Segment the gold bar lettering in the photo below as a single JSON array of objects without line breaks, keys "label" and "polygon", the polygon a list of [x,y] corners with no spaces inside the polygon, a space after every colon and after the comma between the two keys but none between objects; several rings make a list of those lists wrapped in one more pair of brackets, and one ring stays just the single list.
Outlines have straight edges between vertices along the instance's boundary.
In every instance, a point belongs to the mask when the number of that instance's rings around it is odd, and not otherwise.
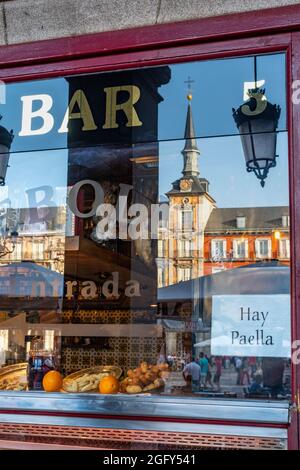
[{"label": "gold bar lettering", "polygon": [[[63,120],[62,124],[58,132],[61,133],[68,132],[68,123],[70,119],[82,119],[83,123],[82,131],[88,131],[97,129],[88,101],[83,90],[78,89],[80,90],[76,90],[71,99]],[[76,104],[79,108],[79,112],[72,112]]]},{"label": "gold bar lettering", "polygon": [[[105,124],[103,125],[103,129],[109,129],[118,128],[119,126],[116,120],[117,116],[117,111],[122,111],[126,114],[127,120],[126,127],[135,127],[142,126],[142,122],[140,120],[134,107],[140,97],[140,90],[137,86],[133,85],[127,85],[123,86],[120,86],[104,88],[104,92],[106,93],[106,113]],[[120,91],[124,91],[128,92],[129,96],[127,101],[123,103],[117,104],[117,96]]]}]

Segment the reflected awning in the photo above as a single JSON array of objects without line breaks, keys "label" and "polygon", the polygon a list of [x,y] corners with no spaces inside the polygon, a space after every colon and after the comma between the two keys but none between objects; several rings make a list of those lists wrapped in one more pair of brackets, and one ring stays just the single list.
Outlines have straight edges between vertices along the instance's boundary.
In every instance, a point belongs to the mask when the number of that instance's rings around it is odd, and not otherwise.
[{"label": "reflected awning", "polygon": [[216,295],[223,295],[270,294],[290,294],[290,267],[277,262],[267,262],[265,263],[257,263],[236,268],[226,270],[210,275],[201,277],[158,289],[158,302],[187,301],[193,299],[209,297]]},{"label": "reflected awning", "polygon": [[64,284],[64,276],[57,272],[44,267],[33,262],[21,262],[19,263],[13,263],[5,265],[0,265],[0,298],[18,298],[22,297],[39,298],[57,298],[63,296]]}]

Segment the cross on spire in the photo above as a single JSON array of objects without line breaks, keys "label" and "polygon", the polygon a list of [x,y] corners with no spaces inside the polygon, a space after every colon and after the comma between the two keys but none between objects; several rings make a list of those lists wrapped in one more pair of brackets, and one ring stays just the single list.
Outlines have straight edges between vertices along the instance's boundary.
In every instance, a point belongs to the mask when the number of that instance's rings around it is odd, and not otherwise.
[{"label": "cross on spire", "polygon": [[187,85],[187,100],[190,102],[192,99],[192,93],[191,93],[192,91],[191,84],[194,83],[194,79],[193,81],[189,75],[188,78],[184,83],[188,84]]},{"label": "cross on spire", "polygon": [[187,80],[183,83],[186,83],[187,84],[188,92],[191,92],[192,90],[191,84],[196,82],[190,78],[192,77],[188,76]]}]

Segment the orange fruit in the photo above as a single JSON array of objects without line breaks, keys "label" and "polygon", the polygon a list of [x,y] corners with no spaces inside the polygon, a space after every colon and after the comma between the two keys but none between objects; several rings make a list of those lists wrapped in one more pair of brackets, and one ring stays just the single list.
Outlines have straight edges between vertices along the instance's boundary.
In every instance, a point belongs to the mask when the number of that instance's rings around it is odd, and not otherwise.
[{"label": "orange fruit", "polygon": [[119,382],[117,378],[111,375],[105,377],[100,381],[99,386],[99,390],[101,394],[113,394],[118,392],[120,386]]},{"label": "orange fruit", "polygon": [[63,382],[63,378],[59,371],[55,371],[51,371],[47,372],[43,378],[43,387],[46,392],[55,392],[59,391],[62,387]]}]

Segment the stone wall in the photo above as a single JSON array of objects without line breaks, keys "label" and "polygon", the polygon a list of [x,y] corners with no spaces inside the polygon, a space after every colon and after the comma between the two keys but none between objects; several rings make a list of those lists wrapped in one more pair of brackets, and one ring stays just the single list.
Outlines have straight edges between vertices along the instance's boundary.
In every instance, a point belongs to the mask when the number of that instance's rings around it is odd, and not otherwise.
[{"label": "stone wall", "polygon": [[235,0],[89,0],[9,0],[0,2],[0,45],[20,43],[32,41],[107,31],[149,25],[213,16],[294,4],[300,4],[300,1],[292,0]]}]

